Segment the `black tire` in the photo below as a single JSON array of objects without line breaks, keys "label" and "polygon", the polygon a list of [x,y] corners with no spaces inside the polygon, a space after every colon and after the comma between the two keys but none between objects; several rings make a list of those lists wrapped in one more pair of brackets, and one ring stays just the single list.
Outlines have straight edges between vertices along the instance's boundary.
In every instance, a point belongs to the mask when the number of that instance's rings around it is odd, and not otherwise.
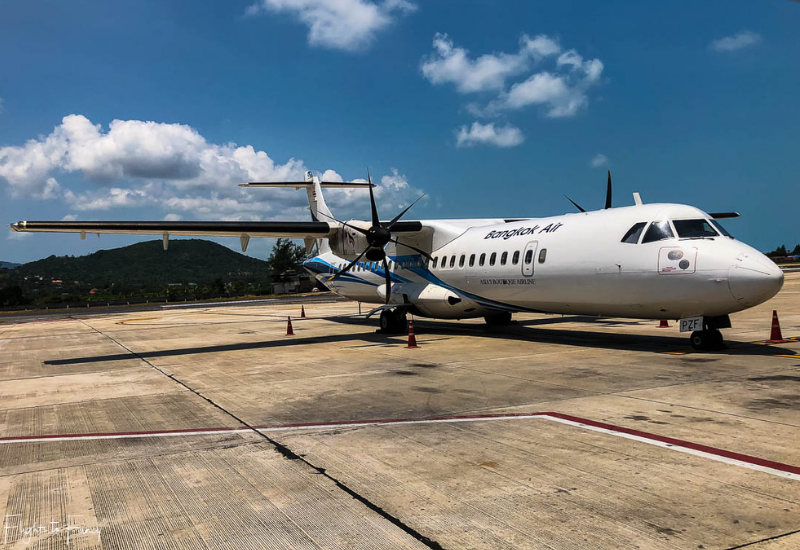
[{"label": "black tire", "polygon": [[407,332],[408,323],[406,313],[403,311],[396,311],[393,316],[394,320],[394,333],[402,334]]},{"label": "black tire", "polygon": [[393,332],[394,322],[393,324],[394,313],[390,310],[386,309],[381,312],[379,321],[380,327],[381,332],[388,333]]},{"label": "black tire", "polygon": [[510,324],[512,320],[512,312],[502,312],[484,317],[486,324],[490,326],[501,326]]},{"label": "black tire", "polygon": [[691,334],[690,339],[690,343],[692,348],[696,350],[705,350],[708,344],[708,334],[704,331],[696,331]]},{"label": "black tire", "polygon": [[396,334],[403,333],[406,329],[407,324],[406,313],[403,311],[385,309],[381,312],[380,319],[380,331],[387,334]]}]

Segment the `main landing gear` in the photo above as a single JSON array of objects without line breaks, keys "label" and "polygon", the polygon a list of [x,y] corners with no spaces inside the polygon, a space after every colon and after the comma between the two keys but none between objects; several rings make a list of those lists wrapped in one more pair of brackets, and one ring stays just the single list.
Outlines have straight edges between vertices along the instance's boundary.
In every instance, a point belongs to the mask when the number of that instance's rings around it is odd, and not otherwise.
[{"label": "main landing gear", "polygon": [[690,342],[693,349],[703,351],[709,351],[726,349],[722,334],[719,329],[722,328],[731,328],[730,317],[726,315],[719,317],[704,317],[703,330],[691,332]]},{"label": "main landing gear", "polygon": [[380,328],[381,332],[388,334],[404,333],[407,326],[407,321],[406,310],[402,308],[396,308],[394,309],[385,309],[381,311],[380,318]]},{"label": "main landing gear", "polygon": [[488,326],[500,326],[509,325],[512,321],[512,312],[500,312],[494,314],[485,316],[484,319]]}]

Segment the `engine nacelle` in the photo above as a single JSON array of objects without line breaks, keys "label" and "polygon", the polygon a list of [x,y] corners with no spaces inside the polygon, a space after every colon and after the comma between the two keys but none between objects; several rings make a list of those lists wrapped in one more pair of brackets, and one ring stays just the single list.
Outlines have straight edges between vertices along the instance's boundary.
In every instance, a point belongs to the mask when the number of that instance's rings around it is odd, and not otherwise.
[{"label": "engine nacelle", "polygon": [[423,315],[434,318],[449,319],[458,319],[483,316],[483,310],[471,300],[460,297],[454,292],[435,284],[415,285],[393,285],[392,292],[392,297],[401,294],[406,294],[411,302]]},{"label": "engine nacelle", "polygon": [[[341,225],[329,240],[329,244],[333,253],[342,258],[352,260],[362,252],[368,248],[369,244],[364,235],[352,229]],[[360,220],[351,220],[347,222],[350,225],[368,230],[370,227],[370,223]]]}]

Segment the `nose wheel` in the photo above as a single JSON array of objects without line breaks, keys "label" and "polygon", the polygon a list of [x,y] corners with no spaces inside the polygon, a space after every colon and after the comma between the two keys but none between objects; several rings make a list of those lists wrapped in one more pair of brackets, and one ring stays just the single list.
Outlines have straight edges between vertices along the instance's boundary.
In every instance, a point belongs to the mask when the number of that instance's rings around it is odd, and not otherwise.
[{"label": "nose wheel", "polygon": [[716,329],[706,329],[708,330],[697,331],[693,332],[690,337],[690,342],[693,349],[701,351],[719,350],[725,348],[722,333]]}]

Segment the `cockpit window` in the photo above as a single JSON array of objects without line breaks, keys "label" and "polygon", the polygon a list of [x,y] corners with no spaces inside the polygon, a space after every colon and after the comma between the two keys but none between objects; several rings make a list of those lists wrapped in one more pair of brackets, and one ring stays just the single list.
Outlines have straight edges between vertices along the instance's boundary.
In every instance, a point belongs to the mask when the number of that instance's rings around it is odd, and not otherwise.
[{"label": "cockpit window", "polygon": [[644,228],[647,222],[640,222],[632,226],[624,236],[620,242],[632,244],[637,244]]},{"label": "cockpit window", "polygon": [[713,226],[723,235],[730,238],[734,238],[719,222],[713,219],[709,220]]},{"label": "cockpit window", "polygon": [[670,227],[669,222],[665,221],[660,221],[656,222],[652,222],[646,232],[642,241],[643,244],[646,243],[658,241],[674,237],[672,230]]},{"label": "cockpit window", "polygon": [[707,219],[692,219],[690,220],[673,220],[673,223],[680,238],[695,238],[716,237],[719,235]]}]

